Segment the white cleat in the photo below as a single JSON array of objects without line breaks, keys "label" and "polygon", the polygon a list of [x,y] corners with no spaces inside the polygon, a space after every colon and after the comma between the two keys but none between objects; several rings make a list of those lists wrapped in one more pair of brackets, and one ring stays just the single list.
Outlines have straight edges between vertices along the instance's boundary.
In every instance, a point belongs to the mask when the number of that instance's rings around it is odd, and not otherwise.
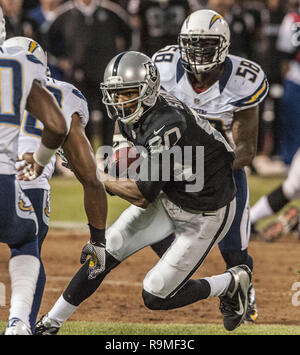
[{"label": "white cleat", "polygon": [[32,335],[32,333],[29,327],[22,321],[18,318],[13,318],[9,319],[7,327],[4,333],[4,335]]}]

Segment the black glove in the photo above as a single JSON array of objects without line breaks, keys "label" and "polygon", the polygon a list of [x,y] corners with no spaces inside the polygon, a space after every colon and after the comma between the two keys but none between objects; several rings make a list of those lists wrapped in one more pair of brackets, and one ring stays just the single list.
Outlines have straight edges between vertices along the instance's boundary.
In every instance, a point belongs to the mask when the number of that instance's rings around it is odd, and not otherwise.
[{"label": "black glove", "polygon": [[91,238],[89,242],[84,246],[81,253],[80,262],[82,264],[86,262],[88,256],[92,256],[89,261],[88,275],[88,279],[92,279],[96,278],[98,274],[102,273],[105,269],[106,248],[105,237],[105,229],[101,230],[94,227],[89,224],[91,234]]}]

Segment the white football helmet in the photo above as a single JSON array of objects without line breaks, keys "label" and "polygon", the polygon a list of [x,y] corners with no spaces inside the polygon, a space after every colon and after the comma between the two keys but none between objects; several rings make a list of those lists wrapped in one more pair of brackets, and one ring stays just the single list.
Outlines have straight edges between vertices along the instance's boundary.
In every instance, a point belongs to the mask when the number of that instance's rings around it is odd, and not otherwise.
[{"label": "white football helmet", "polygon": [[20,47],[25,50],[31,53],[42,63],[45,68],[46,72],[47,70],[47,75],[49,75],[48,70],[49,70],[47,64],[47,54],[37,42],[30,38],[19,36],[15,37],[13,37],[6,40],[3,44],[3,46],[8,47]]},{"label": "white football helmet", "polygon": [[178,44],[180,49],[181,61],[185,70],[192,73],[197,74],[210,71],[220,64],[224,62],[227,55],[230,42],[230,32],[228,24],[221,15],[214,11],[206,9],[193,12],[190,16],[187,17],[182,26],[181,31],[178,37]]},{"label": "white football helmet", "polygon": [[[106,105],[108,115],[111,119],[120,120],[125,124],[135,124],[145,112],[145,108],[150,108],[155,104],[160,88],[160,78],[158,70],[151,58],[139,52],[131,51],[127,51],[116,55],[108,64],[105,70],[104,79],[100,86],[103,96],[102,102]],[[124,89],[131,89],[136,87],[139,93],[138,97],[120,103],[118,97],[118,91]],[[124,106],[135,101],[137,101],[137,106],[134,112]]]},{"label": "white football helmet", "polygon": [[0,45],[2,45],[6,38],[6,32],[5,21],[2,8],[1,7],[0,5]]}]

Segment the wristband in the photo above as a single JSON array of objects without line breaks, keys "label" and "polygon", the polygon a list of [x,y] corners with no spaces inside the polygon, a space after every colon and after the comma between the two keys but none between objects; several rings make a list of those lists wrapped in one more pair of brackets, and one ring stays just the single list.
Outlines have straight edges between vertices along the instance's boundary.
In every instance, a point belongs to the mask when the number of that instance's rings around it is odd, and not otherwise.
[{"label": "wristband", "polygon": [[41,142],[39,147],[37,151],[33,153],[33,158],[37,164],[38,164],[43,167],[45,167],[50,161],[53,155],[56,153],[57,149],[50,149],[48,148]]},{"label": "wristband", "polygon": [[90,224],[88,224],[90,231],[90,236],[91,234],[90,240],[91,244],[98,246],[103,245],[105,246],[106,245],[105,232],[107,230],[103,229],[99,229],[94,227]]}]

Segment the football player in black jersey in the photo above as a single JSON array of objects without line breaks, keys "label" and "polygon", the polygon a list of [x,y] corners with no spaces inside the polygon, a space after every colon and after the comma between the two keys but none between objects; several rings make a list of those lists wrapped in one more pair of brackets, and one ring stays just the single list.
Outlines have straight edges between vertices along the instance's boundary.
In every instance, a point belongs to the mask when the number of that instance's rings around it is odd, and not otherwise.
[{"label": "football player in black jersey", "polygon": [[[84,264],[73,278],[65,291],[48,314],[43,316],[36,326],[36,334],[56,333],[64,321],[75,311],[76,307],[95,291],[109,272],[129,256],[148,245],[158,242],[175,231],[176,235],[175,240],[159,261],[148,273],[143,282],[143,297],[146,307],[155,310],[165,310],[178,308],[209,297],[220,297],[220,309],[223,315],[224,326],[228,330],[234,330],[243,320],[247,311],[248,301],[247,293],[251,278],[251,270],[245,265],[236,266],[219,275],[194,280],[190,277],[199,268],[210,251],[225,235],[230,227],[235,213],[235,187],[232,170],[234,153],[220,133],[194,112],[173,96],[160,93],[160,80],[157,68],[151,59],[142,53],[129,51],[121,53],[112,59],[106,69],[101,87],[103,94],[103,101],[111,118],[117,120],[122,134],[139,149],[143,150],[139,176],[135,179],[110,178],[106,173],[100,172],[107,190],[130,202],[131,206],[123,212],[117,220],[107,231],[105,240],[100,240],[93,245],[89,242],[83,247],[81,260]],[[105,259],[101,256],[105,247]]]}]

